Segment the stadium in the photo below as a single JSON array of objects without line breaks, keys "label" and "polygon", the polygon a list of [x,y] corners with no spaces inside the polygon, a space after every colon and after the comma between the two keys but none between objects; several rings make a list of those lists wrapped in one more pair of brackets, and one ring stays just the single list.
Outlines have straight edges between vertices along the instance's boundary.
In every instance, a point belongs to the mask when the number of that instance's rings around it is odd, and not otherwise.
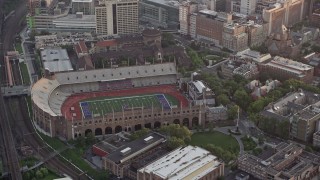
[{"label": "stadium", "polygon": [[177,71],[175,62],[168,63],[123,67],[82,71],[63,72],[47,75],[35,83],[32,88],[31,93],[33,112],[33,120],[38,130],[52,137],[57,136],[66,139],[73,139],[81,136],[85,136],[91,133],[97,136],[100,135],[116,133],[123,131],[134,131],[143,128],[158,128],[162,126],[174,123],[186,126],[190,128],[195,125],[204,124],[205,112],[203,106],[192,106],[188,99],[181,93],[177,85]]}]

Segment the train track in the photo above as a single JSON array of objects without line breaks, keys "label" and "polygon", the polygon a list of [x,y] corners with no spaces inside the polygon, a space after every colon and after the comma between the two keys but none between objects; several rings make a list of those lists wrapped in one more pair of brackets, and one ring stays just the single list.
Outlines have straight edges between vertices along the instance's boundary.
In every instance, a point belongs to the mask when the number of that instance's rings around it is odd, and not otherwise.
[{"label": "train track", "polygon": [[[14,134],[16,134],[17,139],[21,142],[32,147],[35,153],[36,151],[39,156],[44,159],[54,153],[49,147],[47,147],[36,133],[34,128],[29,118],[29,116],[24,98],[25,97],[12,97],[7,99],[6,98],[6,103],[11,105],[7,107],[8,112],[8,116],[12,119],[15,126]],[[74,179],[89,179],[84,176],[78,177],[82,172],[72,166],[66,162],[59,158],[59,156],[56,156],[45,162],[48,167],[56,171],[60,174],[65,174],[69,176]]]},{"label": "train track", "polygon": [[8,177],[11,179],[16,180],[20,180],[22,179],[22,175],[21,175],[18,157],[15,147],[15,145],[11,131],[11,128],[8,119],[8,115],[6,109],[6,108],[2,94],[0,96],[0,107],[1,111],[0,120],[0,124],[2,136],[3,146],[4,152],[5,154],[4,159],[6,163],[8,170]]}]

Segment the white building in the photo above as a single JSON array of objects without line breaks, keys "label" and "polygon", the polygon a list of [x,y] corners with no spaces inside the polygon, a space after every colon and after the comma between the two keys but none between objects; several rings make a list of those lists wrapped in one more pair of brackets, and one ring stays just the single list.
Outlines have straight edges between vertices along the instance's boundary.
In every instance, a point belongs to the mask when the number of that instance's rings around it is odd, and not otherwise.
[{"label": "white building", "polygon": [[218,158],[210,153],[210,152],[199,147],[188,146],[186,147],[182,147],[175,150],[165,156],[142,168],[138,170],[137,177],[138,180],[169,180],[206,179],[214,180],[219,177],[224,175],[224,163],[218,160]]},{"label": "white building", "polygon": [[121,1],[113,0],[103,0],[99,1],[99,5],[95,9],[96,25],[97,23],[96,30],[97,35],[121,35],[138,33],[138,24],[139,26],[138,17],[138,0],[125,0]]},{"label": "white building", "polygon": [[197,10],[198,4],[193,3],[189,2],[185,2],[179,6],[179,15],[180,29],[180,33],[184,35],[186,35],[190,34],[190,18],[191,14],[195,12]]},{"label": "white building", "polygon": [[73,71],[72,65],[66,50],[61,48],[46,48],[42,50],[41,51],[41,59],[43,62],[44,69],[49,71],[51,73],[58,72]]},{"label": "white building", "polygon": [[84,15],[83,12],[78,12],[75,14],[70,14],[64,17],[58,18],[54,20],[53,21],[54,29],[58,31],[75,31],[80,32],[78,31],[85,32],[91,32],[95,31],[96,27],[95,16],[93,15]]},{"label": "white building", "polygon": [[257,1],[255,0],[241,0],[240,9],[240,13],[246,15],[250,15],[255,12]]},{"label": "white building", "polygon": [[78,12],[83,12],[83,14],[88,15],[94,15],[95,10],[94,9],[94,0],[72,0],[72,13],[75,14]]},{"label": "white building", "polygon": [[195,105],[214,105],[215,103],[214,94],[212,90],[208,87],[201,81],[197,80],[198,81],[192,81],[188,83],[188,93],[192,100]]}]

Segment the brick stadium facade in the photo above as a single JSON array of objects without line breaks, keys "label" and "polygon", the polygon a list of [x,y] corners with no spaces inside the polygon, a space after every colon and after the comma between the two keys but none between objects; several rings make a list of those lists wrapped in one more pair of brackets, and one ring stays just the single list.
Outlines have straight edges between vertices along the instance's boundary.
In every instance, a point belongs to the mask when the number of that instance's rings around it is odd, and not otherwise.
[{"label": "brick stadium facade", "polygon": [[[72,139],[92,133],[95,135],[100,135],[116,133],[122,131],[132,131],[140,129],[144,127],[149,128],[156,128],[170,124],[179,124],[184,125],[190,128],[194,125],[203,125],[208,122],[205,121],[205,106],[189,106],[189,102],[182,96],[176,88],[176,72],[174,63],[163,64],[134,67],[128,67],[115,69],[101,70],[94,70],[80,73],[76,72],[60,73],[49,77],[40,79],[33,87],[31,92],[32,96],[33,119],[38,130],[52,137],[58,136],[67,139]],[[129,96],[141,93],[167,93],[175,97],[181,102],[180,106],[167,110],[161,108],[135,109],[125,110],[121,112],[114,112],[103,116],[90,118],[83,118],[79,103],[80,101],[94,97],[112,96],[110,97],[123,96]],[[131,77],[132,86],[124,89],[101,90],[101,77],[108,79],[108,73],[112,73],[113,78],[117,73],[123,76],[127,70]],[[146,77],[139,76],[135,79],[133,74],[141,70],[146,73]],[[123,77],[116,77],[119,79]]]}]

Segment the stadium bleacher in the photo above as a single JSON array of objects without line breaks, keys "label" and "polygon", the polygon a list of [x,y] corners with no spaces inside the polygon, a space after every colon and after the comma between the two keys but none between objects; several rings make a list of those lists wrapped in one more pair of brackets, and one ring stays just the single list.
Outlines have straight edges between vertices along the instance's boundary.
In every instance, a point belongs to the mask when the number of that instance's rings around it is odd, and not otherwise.
[{"label": "stadium bleacher", "polygon": [[163,108],[167,110],[170,109],[171,109],[169,102],[167,100],[163,94],[158,94],[160,95],[156,95],[156,96]]},{"label": "stadium bleacher", "polygon": [[131,80],[119,80],[115,81],[101,82],[99,84],[99,89],[100,91],[111,90],[125,89],[132,88],[132,84]]},{"label": "stadium bleacher", "polygon": [[92,118],[92,112],[90,110],[88,102],[81,102],[80,105],[82,109],[83,114],[85,118]]}]

